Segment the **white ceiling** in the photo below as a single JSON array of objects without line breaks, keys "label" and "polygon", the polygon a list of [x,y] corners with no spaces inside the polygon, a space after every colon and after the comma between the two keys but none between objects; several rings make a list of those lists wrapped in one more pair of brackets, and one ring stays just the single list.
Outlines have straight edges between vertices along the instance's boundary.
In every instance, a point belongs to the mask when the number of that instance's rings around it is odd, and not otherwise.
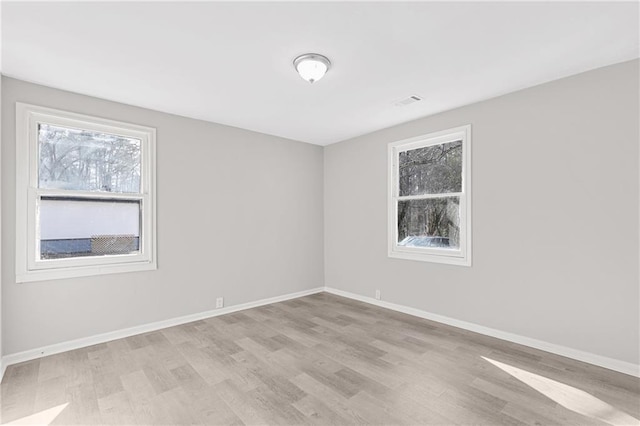
[{"label": "white ceiling", "polygon": [[[344,3],[211,3],[150,2],[136,3],[60,3],[2,2],[2,74],[32,82],[143,107],[216,122],[321,145],[329,144],[410,120],[602,66],[639,57],[638,3],[548,2],[526,3]],[[299,78],[291,64],[296,55],[311,52],[327,55],[334,65],[324,79],[312,85]],[[393,104],[415,93],[425,100],[400,108]]]}]

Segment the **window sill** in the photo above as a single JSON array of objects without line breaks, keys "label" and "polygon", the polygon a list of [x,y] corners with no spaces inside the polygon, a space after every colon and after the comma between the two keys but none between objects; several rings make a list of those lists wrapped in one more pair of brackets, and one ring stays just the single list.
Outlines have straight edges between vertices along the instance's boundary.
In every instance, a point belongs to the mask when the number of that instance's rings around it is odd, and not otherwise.
[{"label": "window sill", "polygon": [[420,261],[454,265],[471,267],[471,259],[469,256],[465,257],[452,256],[433,254],[429,253],[409,252],[389,251],[388,256],[391,258],[406,260]]},{"label": "window sill", "polygon": [[121,264],[96,265],[79,267],[72,267],[53,269],[49,269],[33,270],[16,274],[16,283],[44,281],[71,278],[93,276],[108,274],[156,270],[158,265],[155,261],[151,262],[141,262]]}]

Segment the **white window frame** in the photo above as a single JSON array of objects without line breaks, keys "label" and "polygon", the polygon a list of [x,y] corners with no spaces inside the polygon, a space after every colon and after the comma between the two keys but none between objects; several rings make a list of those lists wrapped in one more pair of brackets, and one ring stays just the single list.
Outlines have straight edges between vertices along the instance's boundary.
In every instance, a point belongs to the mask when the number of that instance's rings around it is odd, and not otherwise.
[{"label": "white window frame", "polygon": [[[156,132],[153,128],[110,120],[49,108],[16,102],[16,282],[27,282],[157,269],[156,208],[156,165],[155,146]],[[59,126],[118,135],[141,140],[141,185],[139,193],[122,193],[81,191],[38,188],[39,153],[38,122]],[[111,255],[57,259],[40,259],[40,242],[37,218],[41,197],[77,197],[89,200],[133,200],[141,202],[141,219],[139,251],[131,254]]]},{"label": "white window frame", "polygon": [[[388,256],[393,258],[441,263],[466,266],[471,266],[472,243],[471,218],[471,125],[463,126],[393,142],[388,145]],[[397,201],[416,199],[438,198],[448,196],[460,196],[460,250],[438,248],[398,246]],[[437,145],[462,140],[462,185],[461,192],[441,194],[433,194],[399,197],[399,153],[433,145]]]}]

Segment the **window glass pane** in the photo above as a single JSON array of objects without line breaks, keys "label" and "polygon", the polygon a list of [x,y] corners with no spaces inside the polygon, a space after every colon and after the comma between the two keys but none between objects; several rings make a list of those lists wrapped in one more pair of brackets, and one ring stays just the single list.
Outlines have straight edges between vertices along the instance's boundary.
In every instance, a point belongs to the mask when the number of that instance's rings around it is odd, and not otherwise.
[{"label": "window glass pane", "polygon": [[140,201],[91,200],[72,198],[43,198],[40,203],[40,207],[38,216],[40,228],[40,259],[53,259],[135,253],[139,251],[140,229]]},{"label": "window glass pane", "polygon": [[399,195],[403,196],[458,192],[462,191],[462,141],[457,141],[400,152],[399,155]]},{"label": "window glass pane", "polygon": [[398,245],[410,247],[425,247],[451,249],[460,249],[460,197],[442,197],[444,198],[398,201]]},{"label": "window glass pane", "polygon": [[104,133],[67,128],[41,123],[38,127],[39,155],[39,188],[128,193],[140,193],[141,153],[141,140]]}]

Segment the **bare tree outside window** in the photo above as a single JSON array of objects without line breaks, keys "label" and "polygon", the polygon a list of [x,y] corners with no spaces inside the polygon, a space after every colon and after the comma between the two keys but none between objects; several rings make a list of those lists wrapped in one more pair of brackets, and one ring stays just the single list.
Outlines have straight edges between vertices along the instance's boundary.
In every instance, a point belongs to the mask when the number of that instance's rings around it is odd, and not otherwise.
[{"label": "bare tree outside window", "polygon": [[[460,248],[459,197],[448,197],[432,199],[402,201],[398,202],[398,243],[405,241],[403,245]],[[429,238],[409,238],[412,237],[444,237],[439,239]]]},{"label": "bare tree outside window", "polygon": [[[420,196],[457,193],[462,190],[462,140],[400,152],[398,157],[399,163],[399,196]],[[397,211],[398,243],[405,246],[440,247],[459,248],[460,234],[459,196],[445,196],[398,201]]]},{"label": "bare tree outside window", "polygon": [[138,193],[140,189],[141,140],[115,135],[62,127],[41,123],[39,127],[39,188],[126,193]]},{"label": "bare tree outside window", "polygon": [[388,256],[394,258],[467,266],[471,266],[472,237],[471,230],[471,125],[466,125],[388,143]]},{"label": "bare tree outside window", "polygon": [[156,246],[156,154],[156,129],[150,127],[17,102],[16,107],[16,207],[16,282],[26,282],[157,269]]},{"label": "bare tree outside window", "polygon": [[454,142],[436,145],[405,151],[399,153],[399,195],[404,196],[460,192],[462,187],[462,141]]},{"label": "bare tree outside window", "polygon": [[43,197],[39,203],[40,259],[58,259],[117,254],[129,254],[139,251],[141,200],[120,200],[81,198],[68,191],[81,191],[128,194],[140,193],[141,173],[141,140],[117,135],[39,123],[38,128],[39,160],[38,188],[67,191],[67,196]]}]

